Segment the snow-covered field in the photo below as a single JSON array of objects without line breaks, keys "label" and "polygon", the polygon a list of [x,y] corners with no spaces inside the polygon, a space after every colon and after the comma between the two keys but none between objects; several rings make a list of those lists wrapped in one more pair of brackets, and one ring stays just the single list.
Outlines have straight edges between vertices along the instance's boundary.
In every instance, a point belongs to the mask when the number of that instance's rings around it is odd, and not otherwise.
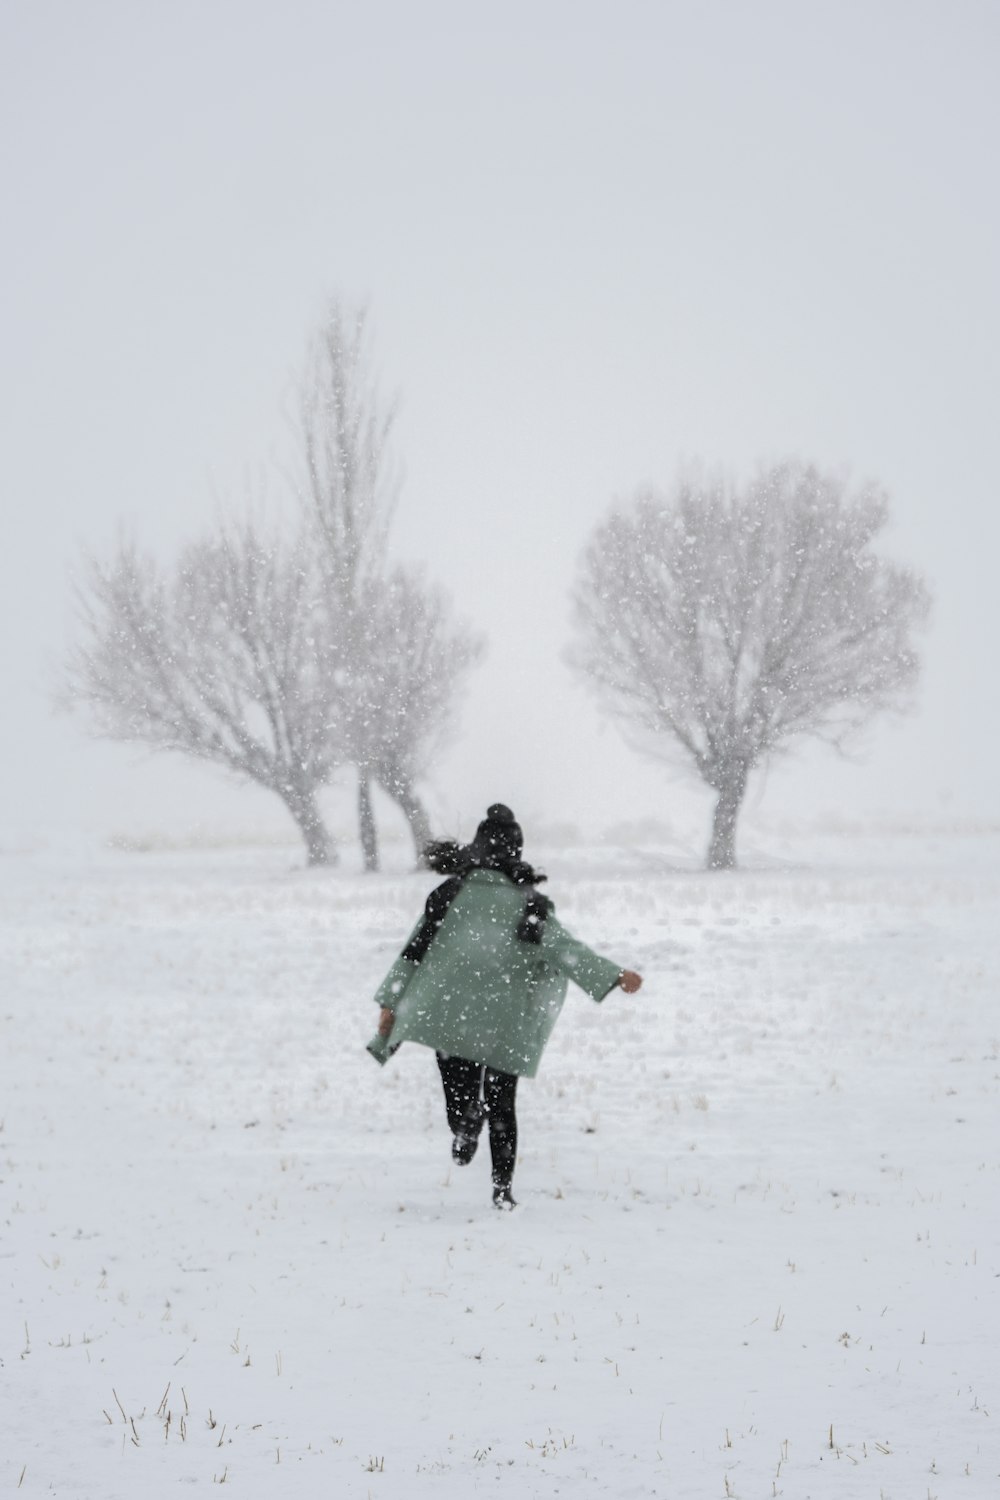
[{"label": "snow-covered field", "polygon": [[467,1170],[453,1169],[433,1058],[408,1048],[381,1072],[363,1051],[375,1018],[368,999],[432,882],[403,870],[381,877],[303,871],[292,848],[0,857],[3,984],[0,1288],[1,1492],[126,1500],[225,1486],[242,1497],[605,1496],[986,1500],[1000,1493],[1000,1013],[1000,835],[945,836],[811,839],[729,877],[708,877],[655,850],[527,850],[548,865],[561,918],[596,947],[646,973],[644,990],[597,1005],[572,992],[539,1079],[520,1088],[521,1153],[512,1216],[491,1210],[485,1148]]}]

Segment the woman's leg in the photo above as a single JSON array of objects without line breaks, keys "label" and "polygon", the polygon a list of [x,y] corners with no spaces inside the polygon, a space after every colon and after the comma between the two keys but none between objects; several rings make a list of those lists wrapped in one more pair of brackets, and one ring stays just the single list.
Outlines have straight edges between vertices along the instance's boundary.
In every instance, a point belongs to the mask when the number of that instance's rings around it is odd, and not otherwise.
[{"label": "woman's leg", "polygon": [[453,1145],[453,1157],[460,1164],[467,1164],[474,1154],[482,1124],[483,1112],[480,1096],[483,1066],[463,1058],[451,1056],[438,1052],[436,1056],[444,1090],[445,1104],[449,1127],[456,1139]]},{"label": "woman's leg", "polygon": [[517,1145],[517,1125],[515,1107],[517,1076],[487,1068],[484,1077],[484,1095],[488,1114],[490,1143],[492,1159],[492,1176],[495,1202],[499,1193],[508,1197],[516,1161]]}]

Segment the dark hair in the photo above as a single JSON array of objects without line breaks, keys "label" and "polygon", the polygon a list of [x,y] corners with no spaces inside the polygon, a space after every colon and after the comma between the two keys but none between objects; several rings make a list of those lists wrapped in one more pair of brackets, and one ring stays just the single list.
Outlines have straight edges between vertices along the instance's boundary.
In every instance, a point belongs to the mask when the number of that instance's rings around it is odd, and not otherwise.
[{"label": "dark hair", "polygon": [[443,840],[430,842],[424,847],[423,856],[428,867],[440,874],[449,875],[458,873],[462,862],[462,857],[465,852],[464,847],[452,840]]},{"label": "dark hair", "polygon": [[476,868],[500,870],[518,885],[536,885],[548,878],[522,859],[523,833],[511,810],[505,804],[495,803],[488,808],[486,817],[481,821],[470,844],[462,845],[452,840],[434,841],[425,846],[424,857],[430,868],[438,873],[463,877]]}]

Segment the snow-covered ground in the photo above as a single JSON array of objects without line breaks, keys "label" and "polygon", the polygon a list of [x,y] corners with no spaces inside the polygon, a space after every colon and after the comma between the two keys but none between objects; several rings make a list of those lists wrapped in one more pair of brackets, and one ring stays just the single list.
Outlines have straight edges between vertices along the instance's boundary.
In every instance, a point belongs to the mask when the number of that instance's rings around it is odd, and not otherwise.
[{"label": "snow-covered ground", "polygon": [[369,999],[431,881],[403,870],[376,878],[300,870],[294,849],[4,855],[0,860],[3,984],[0,1288],[1,1492],[124,1500],[226,1486],[245,1497],[604,1496],[986,1500],[1000,1494],[1000,1013],[1000,835],[967,835],[803,839],[731,876],[709,877],[656,850],[553,850],[547,861],[561,918],[592,945],[647,975],[639,996],[613,995],[601,1008],[572,992],[539,1078],[520,1087],[521,1151],[512,1216],[491,1210],[485,1148],[467,1170],[453,1169],[433,1058],[407,1048],[382,1072],[363,1052],[375,1018]]}]

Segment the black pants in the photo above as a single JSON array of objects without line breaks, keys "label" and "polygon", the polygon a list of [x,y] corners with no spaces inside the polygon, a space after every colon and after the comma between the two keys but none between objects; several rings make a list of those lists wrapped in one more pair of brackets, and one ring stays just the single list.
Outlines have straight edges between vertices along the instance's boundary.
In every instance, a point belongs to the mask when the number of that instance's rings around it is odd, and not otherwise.
[{"label": "black pants", "polygon": [[494,1187],[509,1188],[513,1177],[517,1147],[517,1126],[515,1108],[517,1077],[459,1057],[448,1056],[440,1052],[436,1054],[443,1085],[448,1123],[453,1133],[477,1137],[482,1127],[484,1117],[488,1120],[492,1165],[492,1179]]}]

